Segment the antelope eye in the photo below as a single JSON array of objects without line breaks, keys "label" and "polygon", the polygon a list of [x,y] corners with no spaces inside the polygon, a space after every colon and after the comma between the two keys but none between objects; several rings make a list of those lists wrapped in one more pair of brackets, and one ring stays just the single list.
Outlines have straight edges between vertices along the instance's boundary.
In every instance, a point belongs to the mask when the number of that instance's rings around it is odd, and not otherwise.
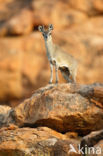
[{"label": "antelope eye", "polygon": [[45,34],[42,35],[45,36]]}]

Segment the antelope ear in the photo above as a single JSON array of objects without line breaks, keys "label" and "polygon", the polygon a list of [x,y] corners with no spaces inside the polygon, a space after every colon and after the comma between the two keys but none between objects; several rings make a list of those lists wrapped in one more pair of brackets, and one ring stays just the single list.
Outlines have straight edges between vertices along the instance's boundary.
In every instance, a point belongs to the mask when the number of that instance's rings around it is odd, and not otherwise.
[{"label": "antelope ear", "polygon": [[43,26],[38,26],[38,30],[41,32],[43,32],[44,29]]},{"label": "antelope ear", "polygon": [[51,24],[49,24],[49,28],[48,26],[49,30],[53,30],[53,25]]}]

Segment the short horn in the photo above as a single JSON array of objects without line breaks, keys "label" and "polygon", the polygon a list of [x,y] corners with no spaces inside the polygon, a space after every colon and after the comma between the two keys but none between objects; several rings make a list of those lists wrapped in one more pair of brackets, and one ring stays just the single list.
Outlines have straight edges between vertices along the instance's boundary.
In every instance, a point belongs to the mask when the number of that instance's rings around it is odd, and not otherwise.
[{"label": "short horn", "polygon": [[44,26],[38,26],[38,30],[41,32],[45,31],[44,30]]},{"label": "short horn", "polygon": [[49,24],[49,28],[48,26],[49,30],[53,30],[53,25],[51,24]]}]

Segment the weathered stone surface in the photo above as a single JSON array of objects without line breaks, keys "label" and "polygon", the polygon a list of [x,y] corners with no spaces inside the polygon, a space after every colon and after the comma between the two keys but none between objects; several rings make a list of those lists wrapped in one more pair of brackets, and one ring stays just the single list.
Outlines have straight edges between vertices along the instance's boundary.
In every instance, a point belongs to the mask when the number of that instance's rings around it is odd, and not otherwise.
[{"label": "weathered stone surface", "polygon": [[31,98],[28,99],[23,102],[12,111],[11,115],[14,120],[15,124],[21,127],[26,126],[34,127],[41,126],[46,126],[56,130],[60,132],[66,132],[70,131],[77,132],[81,135],[87,134],[92,131],[94,130],[98,130],[103,128],[103,104],[100,99],[103,99],[101,92],[98,91],[96,95],[96,89],[98,90],[99,86],[102,89],[103,85],[97,84],[88,85],[64,84],[60,84],[58,85],[49,85],[45,87],[40,89],[33,94]]},{"label": "weathered stone surface", "polygon": [[75,142],[74,139],[67,138],[66,136],[57,132],[45,127],[41,127],[36,129],[26,128],[12,130],[2,131],[0,134],[0,156],[5,156],[3,155],[10,156],[15,156],[13,155],[24,156],[26,155],[31,156],[47,155],[66,156],[78,156],[82,154],[69,153],[70,148],[70,144],[74,145],[74,146],[76,150],[79,148],[77,148],[80,141],[75,139]]},{"label": "weathered stone surface", "polygon": [[82,138],[84,139],[81,140],[81,146],[83,146],[83,148],[86,144],[88,147],[93,147],[95,145],[101,140],[103,140],[103,130],[99,130],[101,131],[96,131],[92,132],[86,136]]},{"label": "weathered stone surface", "polygon": [[89,147],[88,148],[92,147],[95,148],[90,151],[89,149],[88,152],[90,154],[92,155],[90,156],[94,155],[92,156],[98,156],[98,155],[102,156],[103,152],[103,130],[99,130],[101,131],[96,131],[92,132],[88,135],[82,138],[81,143],[81,148],[85,149],[82,151],[86,154],[87,151],[86,151],[85,147]]},{"label": "weathered stone surface", "polygon": [[[103,154],[103,139],[101,139],[94,147],[95,149],[99,149],[97,153],[94,155],[93,153],[93,156],[102,156]],[[92,156],[92,155],[91,154],[91,156]]]},{"label": "weathered stone surface", "polygon": [[8,106],[0,106],[0,127],[4,126],[3,127],[7,126],[7,123],[9,123],[9,121],[11,122],[12,120],[10,116],[10,120],[9,119],[9,115],[11,111],[11,108]]}]

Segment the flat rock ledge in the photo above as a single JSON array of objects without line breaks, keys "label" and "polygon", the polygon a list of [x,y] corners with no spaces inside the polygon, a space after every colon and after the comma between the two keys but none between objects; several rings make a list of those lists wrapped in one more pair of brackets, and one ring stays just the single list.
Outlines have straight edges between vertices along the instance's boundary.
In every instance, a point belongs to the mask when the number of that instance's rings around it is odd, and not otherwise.
[{"label": "flat rock ledge", "polygon": [[[46,154],[48,151],[48,155],[61,156],[78,155],[82,155],[82,153],[69,153],[71,144],[72,144],[78,152],[78,146],[85,147],[85,144],[90,145],[95,147],[99,144],[103,144],[98,142],[103,141],[103,135],[102,137],[103,129],[103,84],[96,83],[91,85],[69,84],[48,85],[45,87],[41,88],[34,93],[31,97],[25,100],[16,107],[15,108],[11,108],[7,106],[0,106],[0,128],[1,126],[0,133],[0,156],[15,156],[15,154],[22,156],[27,155],[31,155],[33,156]],[[94,130],[96,135],[92,137],[91,132],[92,134]],[[90,135],[91,140],[87,137]],[[92,140],[95,140],[94,143]]]}]

